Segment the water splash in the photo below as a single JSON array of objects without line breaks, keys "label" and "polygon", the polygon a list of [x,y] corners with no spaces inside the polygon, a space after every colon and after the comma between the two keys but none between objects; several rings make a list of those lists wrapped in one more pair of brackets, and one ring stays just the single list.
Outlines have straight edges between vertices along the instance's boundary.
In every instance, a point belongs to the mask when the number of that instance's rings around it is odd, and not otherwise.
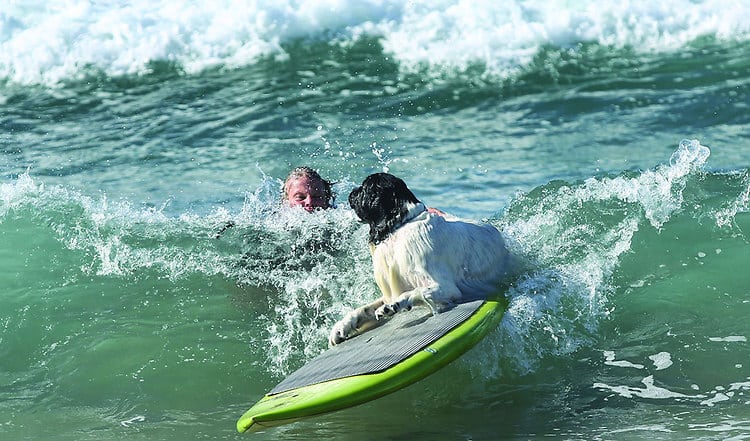
[{"label": "water splash", "polygon": [[92,276],[133,280],[156,278],[179,284],[191,277],[209,278],[215,276],[233,281],[239,289],[254,292],[253,302],[268,303],[268,310],[255,318],[265,332],[260,338],[267,348],[268,369],[275,374],[288,372],[295,364],[311,357],[324,348],[329,327],[347,310],[376,296],[364,234],[351,211],[340,209],[307,213],[302,210],[283,207],[279,204],[280,181],[267,177],[254,192],[247,194],[243,206],[236,213],[224,206],[204,215],[186,212],[175,217],[167,216],[162,209],[136,207],[128,201],[111,201],[104,194],[95,199],[57,185],[48,187],[26,174],[0,188],[0,221],[22,219],[26,223],[48,232],[77,265],[80,273]]},{"label": "water splash", "polygon": [[[711,151],[696,140],[681,142],[667,165],[633,174],[627,173],[614,177],[589,178],[582,182],[573,184],[554,182],[519,197],[509,207],[504,217],[496,222],[506,235],[513,252],[525,259],[527,266],[522,276],[509,291],[510,305],[493,345],[499,350],[495,357],[506,361],[506,368],[521,373],[533,372],[544,358],[569,354],[595,342],[600,322],[610,316],[612,306],[609,298],[615,288],[611,279],[623,256],[631,252],[633,239],[640,229],[649,226],[657,231],[670,220],[672,215],[682,209],[689,177],[700,173]],[[483,369],[502,374],[502,369],[488,368],[485,361]]]}]

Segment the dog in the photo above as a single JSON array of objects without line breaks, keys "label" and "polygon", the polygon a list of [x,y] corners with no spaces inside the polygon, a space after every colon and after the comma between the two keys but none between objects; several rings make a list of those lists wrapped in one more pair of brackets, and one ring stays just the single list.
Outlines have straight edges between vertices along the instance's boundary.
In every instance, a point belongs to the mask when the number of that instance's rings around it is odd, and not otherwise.
[{"label": "dog", "polygon": [[501,283],[509,274],[511,267],[511,257],[501,233],[493,226],[460,219],[426,207],[415,196],[402,179],[387,173],[375,173],[367,177],[360,186],[351,191],[348,201],[358,218],[369,225],[369,242],[375,280],[382,294],[380,299],[355,309],[334,325],[329,335],[329,344],[333,346],[378,325],[385,318],[418,305],[426,305],[435,314],[445,311],[463,298],[485,297],[499,289]]}]

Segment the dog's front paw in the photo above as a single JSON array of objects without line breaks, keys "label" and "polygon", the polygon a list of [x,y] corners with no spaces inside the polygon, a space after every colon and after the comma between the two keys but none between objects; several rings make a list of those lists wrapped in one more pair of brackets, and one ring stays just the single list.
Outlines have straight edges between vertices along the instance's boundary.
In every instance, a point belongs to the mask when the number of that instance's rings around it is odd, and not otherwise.
[{"label": "dog's front paw", "polygon": [[396,311],[393,309],[391,304],[385,304],[376,309],[376,310],[374,314],[375,319],[379,321],[380,320],[384,318],[389,317],[395,314]]},{"label": "dog's front paw", "polygon": [[331,347],[347,339],[350,331],[346,325],[343,321],[338,321],[333,327],[329,335],[328,342]]},{"label": "dog's front paw", "polygon": [[336,323],[329,334],[329,346],[333,346],[340,343],[356,334],[356,327],[357,319],[356,315],[349,313],[341,320]]},{"label": "dog's front paw", "polygon": [[403,300],[392,303],[382,305],[375,311],[374,315],[376,320],[380,320],[384,318],[390,317],[402,310],[410,310],[411,306],[407,300]]}]

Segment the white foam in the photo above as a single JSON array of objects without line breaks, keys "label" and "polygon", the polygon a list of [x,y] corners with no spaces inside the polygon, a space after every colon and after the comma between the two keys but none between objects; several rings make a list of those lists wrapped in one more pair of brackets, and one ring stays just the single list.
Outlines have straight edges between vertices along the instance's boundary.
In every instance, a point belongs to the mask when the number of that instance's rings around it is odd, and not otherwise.
[{"label": "white foam", "polygon": [[700,404],[706,406],[711,407],[720,402],[730,400],[730,396],[726,394],[718,392],[711,398],[701,401]]},{"label": "white foam", "polygon": [[642,205],[647,218],[655,228],[659,228],[668,221],[673,212],[680,208],[683,202],[684,178],[694,172],[702,169],[710,154],[710,150],[697,140],[682,140],[677,149],[671,156],[669,166],[661,166],[653,170],[644,171],[636,178],[621,176],[614,178],[590,178],[585,181],[585,185],[576,190],[577,197],[581,200],[592,199],[607,199],[615,197],[627,202],[636,202]]},{"label": "white foam", "polygon": [[711,337],[710,336],[709,341],[716,342],[747,342],[747,337],[743,336],[730,335],[732,336],[720,337]]},{"label": "white foam", "polygon": [[672,391],[655,385],[653,376],[647,376],[640,381],[646,387],[642,388],[626,386],[613,386],[602,383],[594,383],[593,388],[608,390],[625,398],[631,398],[635,397],[653,399],[693,398],[691,396]]},{"label": "white foam", "polygon": [[[580,184],[564,186],[548,192],[525,209],[522,216],[516,220],[513,209],[500,227],[516,253],[523,256],[533,256],[533,261],[542,265],[544,269],[527,271],[522,280],[517,280],[509,292],[511,301],[503,321],[504,339],[512,351],[502,356],[511,359],[521,373],[532,370],[541,355],[569,353],[587,342],[587,335],[596,333],[601,320],[611,312],[608,298],[612,290],[609,283],[624,254],[630,251],[634,235],[644,226],[643,217],[657,230],[668,221],[674,212],[684,207],[683,193],[687,187],[686,179],[702,170],[711,152],[696,140],[687,140],[680,143],[668,163],[635,175],[625,174],[615,177],[591,178]],[[598,218],[597,210],[609,201],[620,201],[638,208],[621,211],[622,217],[605,228],[599,228],[596,222],[588,220]],[[604,353],[606,365],[641,370],[648,369],[645,365],[615,358],[614,351]],[[673,363],[670,353],[662,352],[649,357],[657,371],[669,368]],[[647,283],[651,275],[633,285],[641,287]],[[586,204],[587,210],[578,210]]]},{"label": "white foam", "polygon": [[385,35],[386,48],[395,53],[402,62],[464,66],[470,62],[482,61],[495,73],[512,72],[518,67],[526,65],[543,45],[566,47],[582,42],[592,42],[619,47],[627,46],[646,51],[676,49],[702,35],[714,35],[723,38],[746,34],[750,28],[746,22],[750,9],[750,5],[740,2],[704,1],[700,2],[684,1],[656,2],[642,1],[583,1],[579,2],[538,0],[531,1],[495,2],[478,9],[472,1],[436,2],[430,7],[415,1],[406,9],[401,23]]},{"label": "white foam", "polygon": [[645,369],[645,366],[627,361],[623,360],[616,360],[615,353],[614,351],[604,351],[605,360],[604,364],[612,366],[627,368],[641,369]]},{"label": "white foam", "polygon": [[92,65],[111,75],[146,72],[150,61],[160,60],[175,62],[191,72],[218,65],[233,67],[247,64],[266,54],[285,55],[282,44],[297,38],[348,42],[364,34],[381,37],[385,49],[406,68],[424,65],[461,68],[480,61],[494,74],[509,74],[526,65],[543,45],[568,47],[579,42],[591,42],[646,51],[676,49],[702,35],[746,39],[750,30],[750,3],[741,1],[709,0],[676,0],[668,2],[603,0],[582,2],[533,0],[477,3],[465,0],[421,1],[393,0],[362,0],[355,2],[340,0],[283,0],[244,2],[238,0],[153,2],[146,0],[123,2],[71,2],[67,0],[29,0],[6,3],[0,11],[0,76],[21,83],[53,83],[78,76],[87,65]]},{"label": "white foam", "polygon": [[661,352],[648,357],[653,361],[656,370],[662,370],[667,368],[673,365],[673,361],[671,359],[671,354],[667,352]]},{"label": "white foam", "polygon": [[14,181],[0,184],[0,219],[11,209],[25,202],[26,195],[31,194],[36,194],[44,190],[43,184],[36,184],[27,172],[21,175]]}]

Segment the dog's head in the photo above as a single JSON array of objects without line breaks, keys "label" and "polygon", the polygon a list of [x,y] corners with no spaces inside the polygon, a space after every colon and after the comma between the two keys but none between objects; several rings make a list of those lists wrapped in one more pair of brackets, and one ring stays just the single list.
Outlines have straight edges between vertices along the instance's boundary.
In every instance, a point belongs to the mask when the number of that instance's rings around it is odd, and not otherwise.
[{"label": "dog's head", "polygon": [[348,198],[350,205],[361,220],[368,223],[370,227],[369,239],[370,243],[375,244],[379,243],[400,226],[408,213],[409,209],[420,202],[401,179],[388,173],[376,173],[366,177],[361,186],[353,189]]}]

